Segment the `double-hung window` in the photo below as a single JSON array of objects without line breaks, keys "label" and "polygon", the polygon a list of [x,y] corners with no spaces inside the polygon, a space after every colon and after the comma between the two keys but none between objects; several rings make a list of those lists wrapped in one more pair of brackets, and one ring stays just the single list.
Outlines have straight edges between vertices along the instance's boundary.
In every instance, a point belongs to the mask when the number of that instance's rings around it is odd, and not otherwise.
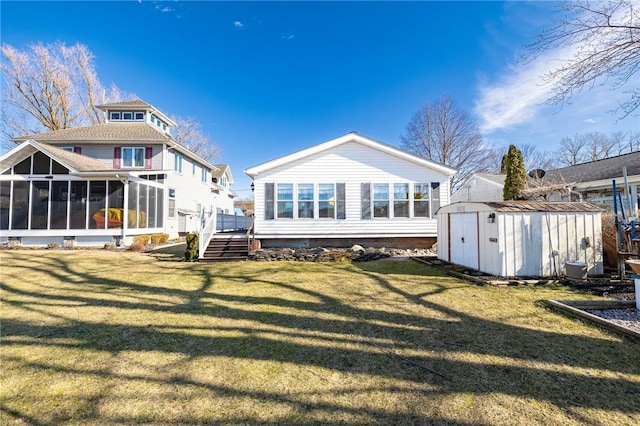
[{"label": "double-hung window", "polygon": [[314,184],[298,184],[298,201],[298,218],[314,218]]},{"label": "double-hung window", "polygon": [[122,167],[132,168],[143,167],[145,166],[145,147],[122,147]]},{"label": "double-hung window", "polygon": [[208,183],[208,170],[204,167],[202,167],[201,170],[201,182],[204,183]]},{"label": "double-hung window", "polygon": [[430,204],[429,189],[429,183],[415,183],[414,186],[413,205],[414,203],[414,217],[430,217],[429,204]]},{"label": "double-hung window", "polygon": [[389,218],[389,184],[385,183],[373,183],[373,206],[374,218]]},{"label": "double-hung window", "polygon": [[183,167],[183,158],[180,154],[176,153],[174,153],[174,170],[179,173],[182,173]]},{"label": "double-hung window", "polygon": [[335,218],[335,189],[334,184],[319,184],[318,189],[318,218]]},{"label": "double-hung window", "polygon": [[276,207],[277,205],[277,218],[293,218],[293,184],[286,184],[277,184],[276,198],[277,202]]},{"label": "double-hung window", "polygon": [[394,217],[406,217],[406,218],[410,217],[409,206],[409,183],[395,183],[394,186]]}]

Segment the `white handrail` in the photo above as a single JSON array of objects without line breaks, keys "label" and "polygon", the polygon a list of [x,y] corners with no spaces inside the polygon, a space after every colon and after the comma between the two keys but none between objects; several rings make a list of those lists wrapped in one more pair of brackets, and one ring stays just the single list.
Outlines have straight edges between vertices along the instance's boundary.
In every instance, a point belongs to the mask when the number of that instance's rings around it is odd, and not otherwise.
[{"label": "white handrail", "polygon": [[205,221],[199,232],[199,239],[198,237],[199,244],[198,259],[203,259],[205,251],[209,244],[213,236],[216,232],[216,228],[217,214],[214,210],[210,215]]}]

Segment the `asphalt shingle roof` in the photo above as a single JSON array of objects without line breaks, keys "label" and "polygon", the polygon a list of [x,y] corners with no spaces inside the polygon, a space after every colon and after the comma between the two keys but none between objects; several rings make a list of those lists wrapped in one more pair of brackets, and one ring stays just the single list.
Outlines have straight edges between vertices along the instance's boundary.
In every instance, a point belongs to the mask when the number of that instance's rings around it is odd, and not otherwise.
[{"label": "asphalt shingle roof", "polygon": [[623,176],[623,167],[627,167],[627,175],[640,175],[640,151],[635,152],[605,159],[598,160],[548,171],[544,177],[545,180],[563,180],[568,183],[573,182],[579,183],[618,178]]},{"label": "asphalt shingle roof", "polygon": [[80,172],[112,171],[113,169],[101,161],[93,158],[65,150],[43,143],[33,143],[37,146],[44,152],[55,158],[56,158],[63,162],[68,166]]},{"label": "asphalt shingle roof", "polygon": [[16,137],[12,139],[19,142],[31,139],[37,141],[45,141],[52,142],[57,141],[71,143],[75,141],[102,143],[112,143],[115,141],[126,141],[131,143],[140,142],[157,142],[162,143],[172,139],[169,135],[157,129],[153,125],[146,123],[102,123],[95,125],[57,130]]}]

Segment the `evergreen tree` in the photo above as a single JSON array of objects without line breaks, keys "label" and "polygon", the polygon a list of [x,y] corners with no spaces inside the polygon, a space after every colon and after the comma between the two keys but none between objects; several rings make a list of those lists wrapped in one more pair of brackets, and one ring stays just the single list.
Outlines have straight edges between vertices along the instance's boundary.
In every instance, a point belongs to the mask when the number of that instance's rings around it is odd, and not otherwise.
[{"label": "evergreen tree", "polygon": [[503,198],[505,201],[512,200],[516,200],[520,198],[523,191],[526,187],[526,173],[524,163],[524,158],[522,153],[515,145],[510,145],[507,153],[504,158],[504,172],[506,173],[506,177],[503,190]]}]

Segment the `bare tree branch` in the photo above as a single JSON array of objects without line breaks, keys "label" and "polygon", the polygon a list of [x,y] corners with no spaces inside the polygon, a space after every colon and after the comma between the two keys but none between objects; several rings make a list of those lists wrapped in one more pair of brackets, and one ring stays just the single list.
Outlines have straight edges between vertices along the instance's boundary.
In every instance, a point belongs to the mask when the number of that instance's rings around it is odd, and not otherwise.
[{"label": "bare tree branch", "polygon": [[202,131],[200,123],[193,118],[189,117],[185,118],[177,117],[172,117],[172,120],[178,124],[177,128],[173,131],[174,140],[210,162],[221,155],[221,148],[210,141],[209,137],[205,135]]},{"label": "bare tree branch", "polygon": [[556,104],[569,101],[571,97],[585,88],[589,89],[601,85],[610,85],[614,90],[623,89],[627,97],[613,110],[624,118],[635,112],[640,105],[640,89],[635,82],[631,88],[627,87],[640,68],[640,5],[637,0],[611,0],[601,1],[579,0],[563,1],[563,17],[555,20],[553,27],[539,34],[534,43],[528,46],[530,50],[524,60],[531,61],[538,59],[545,53],[557,52],[563,56],[557,59],[558,65],[544,76],[545,80],[552,85],[554,94],[549,100]]},{"label": "bare tree branch", "polygon": [[421,157],[449,166],[458,170],[452,181],[452,190],[457,189],[466,178],[475,173],[489,170],[494,160],[494,150],[483,143],[477,124],[467,112],[460,109],[454,100],[446,96],[432,103],[428,103],[415,112],[406,127],[405,132],[401,137],[402,148]]}]

